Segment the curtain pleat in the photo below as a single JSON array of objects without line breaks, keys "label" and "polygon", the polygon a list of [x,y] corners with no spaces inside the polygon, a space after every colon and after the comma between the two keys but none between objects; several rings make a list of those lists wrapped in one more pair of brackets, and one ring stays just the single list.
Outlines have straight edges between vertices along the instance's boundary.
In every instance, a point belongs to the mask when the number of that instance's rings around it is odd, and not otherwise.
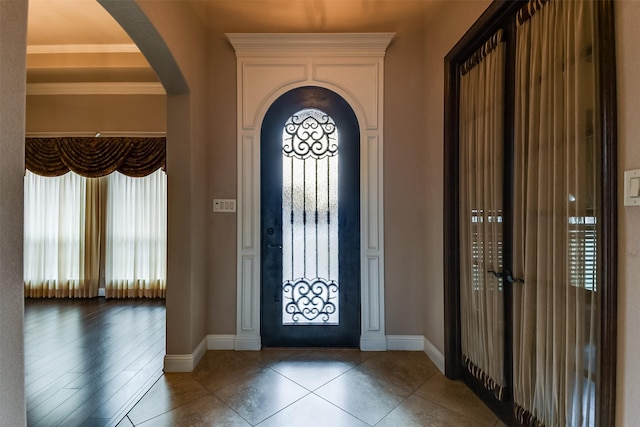
[{"label": "curtain pleat", "polygon": [[106,298],[148,297],[153,298],[157,297],[164,298],[166,290],[167,212],[166,174],[162,171],[158,171],[144,178],[132,178],[116,173],[108,176],[106,238],[105,293]]},{"label": "curtain pleat", "polygon": [[43,176],[59,176],[71,171],[83,176],[93,178],[105,176],[117,170],[127,176],[140,177],[148,175],[159,169],[164,169],[166,161],[166,138],[137,138],[111,137],[89,138],[64,137],[62,138],[27,138],[25,142],[25,160],[26,168],[36,174]]},{"label": "curtain pleat", "polygon": [[469,371],[485,385],[498,399],[502,399],[505,385],[504,370],[504,334],[502,281],[497,275],[502,272],[503,196],[503,88],[505,61],[505,47],[500,32],[493,37],[462,68],[460,83],[460,123],[459,127],[460,161],[460,269],[461,339],[463,361]]},{"label": "curtain pleat", "polygon": [[86,212],[86,179],[72,173],[54,178],[47,178],[36,175],[27,171],[25,178],[25,198],[24,217],[25,221],[24,254],[24,289],[26,297],[49,298],[78,297],[83,298],[97,296],[97,270],[93,270],[94,264],[86,258],[85,237],[87,221]]},{"label": "curtain pleat", "polygon": [[528,5],[529,16],[517,27],[515,131],[514,272],[516,276],[524,278],[524,284],[514,284],[514,341],[513,378],[516,416],[524,425],[547,426],[590,426],[595,424],[595,406],[596,356],[598,333],[596,318],[598,299],[595,268],[596,226],[598,213],[595,208],[595,147],[593,131],[595,121],[594,62],[591,57],[594,40],[594,1],[559,1],[551,0]]},{"label": "curtain pleat", "polygon": [[85,242],[84,271],[87,296],[93,297],[98,295],[101,263],[101,248],[102,234],[101,230],[102,216],[101,188],[99,179],[95,178],[86,178],[86,198],[84,238]]}]

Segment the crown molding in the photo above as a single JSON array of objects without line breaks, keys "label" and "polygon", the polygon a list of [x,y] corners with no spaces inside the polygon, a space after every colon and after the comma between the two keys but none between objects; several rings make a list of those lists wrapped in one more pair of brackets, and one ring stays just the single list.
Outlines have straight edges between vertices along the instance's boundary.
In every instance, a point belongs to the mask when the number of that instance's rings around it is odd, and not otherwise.
[{"label": "crown molding", "polygon": [[136,44],[130,43],[132,44],[72,44],[50,45],[27,45],[27,54],[75,54],[98,53],[141,53]]},{"label": "crown molding", "polygon": [[167,95],[161,83],[155,82],[76,82],[74,83],[33,83],[27,84],[27,95]]},{"label": "crown molding", "polygon": [[328,56],[337,57],[341,56],[360,57],[384,57],[387,47],[396,33],[227,33],[226,35],[236,52],[236,57],[268,57],[299,56],[305,54],[316,56]]}]

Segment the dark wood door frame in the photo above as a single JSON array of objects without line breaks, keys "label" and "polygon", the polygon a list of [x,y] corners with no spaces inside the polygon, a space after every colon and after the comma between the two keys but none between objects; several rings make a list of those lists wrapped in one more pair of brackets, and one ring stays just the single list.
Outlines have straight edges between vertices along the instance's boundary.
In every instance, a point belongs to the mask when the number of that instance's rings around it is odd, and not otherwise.
[{"label": "dark wood door frame", "polygon": [[[597,94],[600,105],[600,125],[599,132],[601,143],[599,166],[602,177],[598,191],[600,197],[598,205],[602,211],[602,220],[599,225],[599,256],[600,346],[598,354],[596,409],[598,426],[615,426],[615,400],[617,328],[617,113],[615,53],[614,10],[613,0],[597,1],[598,19],[596,26],[598,46],[597,64],[598,84]],[[444,63],[445,68],[444,179],[444,257],[445,374],[449,379],[464,379],[473,389],[480,386],[465,374],[461,364],[461,330],[459,280],[459,190],[458,168],[459,149],[458,120],[460,87],[459,68],[492,34],[501,28],[506,33],[507,51],[515,52],[515,14],[528,1],[495,0],[446,56]],[[513,147],[513,110],[515,71],[513,60],[508,59],[506,67],[505,96],[505,177],[513,176],[511,160]],[[515,422],[508,408],[511,402],[498,406],[487,402],[504,421],[513,426]],[[505,314],[506,348],[511,345],[512,334],[510,304],[506,304]],[[507,372],[512,369],[510,360],[505,359]],[[505,199],[509,200],[513,195],[506,191]],[[510,242],[505,242],[505,247],[510,247]],[[511,298],[506,292],[504,299]],[[507,388],[512,388],[512,384],[507,383]],[[505,209],[511,203],[505,203]]]}]

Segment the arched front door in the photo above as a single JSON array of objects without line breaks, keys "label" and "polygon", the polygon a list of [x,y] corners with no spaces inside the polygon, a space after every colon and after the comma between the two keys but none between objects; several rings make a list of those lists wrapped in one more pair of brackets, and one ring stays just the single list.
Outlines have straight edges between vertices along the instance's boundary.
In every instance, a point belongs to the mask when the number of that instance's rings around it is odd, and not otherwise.
[{"label": "arched front door", "polygon": [[264,346],[358,346],[360,333],[360,139],[358,123],[354,112],[344,99],[330,90],[318,87],[301,87],[286,93],[275,101],[266,114],[261,131],[261,337]]}]

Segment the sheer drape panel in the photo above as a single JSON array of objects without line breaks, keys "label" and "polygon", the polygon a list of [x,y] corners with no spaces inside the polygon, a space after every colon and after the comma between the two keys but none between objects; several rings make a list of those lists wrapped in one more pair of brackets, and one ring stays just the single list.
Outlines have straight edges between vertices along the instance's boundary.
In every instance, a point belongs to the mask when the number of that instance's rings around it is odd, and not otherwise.
[{"label": "sheer drape panel", "polygon": [[505,48],[499,32],[484,47],[465,64],[460,80],[460,166],[460,261],[461,346],[464,361],[471,373],[478,379],[501,400],[505,386],[504,367],[504,307],[502,280],[497,276],[502,272],[503,160],[503,89],[505,58]]},{"label": "sheer drape panel", "polygon": [[166,288],[166,235],[167,219],[166,174],[160,170],[144,178],[132,178],[116,173],[110,175],[108,179],[106,241],[105,292],[106,298],[145,297],[164,297]]},{"label": "sheer drape panel", "polygon": [[85,262],[86,179],[72,173],[52,178],[39,176],[27,171],[25,175],[25,200],[24,279],[25,297],[88,297],[98,290],[87,286]]},{"label": "sheer drape panel", "polygon": [[518,419],[525,424],[552,426],[589,426],[595,423],[595,362],[597,343],[595,258],[597,213],[595,209],[595,151],[593,133],[595,95],[593,50],[595,1],[550,1],[534,3],[517,28],[515,139],[514,268],[516,277],[524,277],[524,284],[514,284],[514,395]]}]

